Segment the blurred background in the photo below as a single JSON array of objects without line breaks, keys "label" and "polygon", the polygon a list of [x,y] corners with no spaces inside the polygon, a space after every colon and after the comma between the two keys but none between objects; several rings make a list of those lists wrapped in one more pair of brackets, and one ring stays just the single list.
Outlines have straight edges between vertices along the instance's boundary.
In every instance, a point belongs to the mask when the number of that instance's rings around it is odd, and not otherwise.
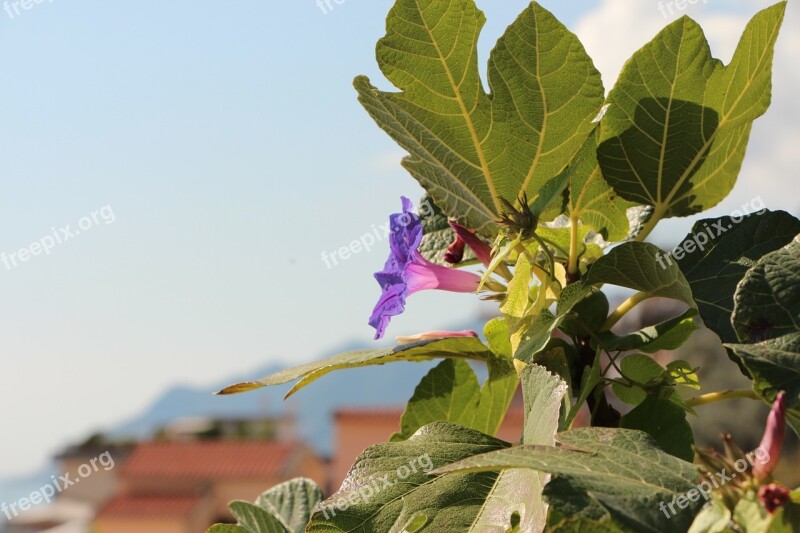
[{"label": "blurred background", "polygon": [[[260,391],[231,399],[210,396],[218,387],[345,350],[375,345],[367,320],[379,290],[371,275],[385,262],[385,242],[333,264],[324,257],[380,226],[399,205],[399,195],[419,197],[422,191],[398,164],[403,154],[358,105],[350,82],[362,73],[387,90],[373,54],[392,0],[190,2],[186,0],[113,3],[96,0],[0,1],[0,315],[2,452],[0,456],[0,503],[12,503],[108,450],[116,459],[111,469],[100,464],[83,485],[65,489],[61,507],[0,514],[20,531],[86,531],[96,513],[123,524],[129,516],[180,517],[185,520],[221,519],[220,501],[297,473],[282,471],[286,453],[299,453],[303,473],[332,488],[342,476],[340,468],[373,439],[386,439],[427,366],[403,364],[331,375],[284,404],[281,390]],[[672,19],[689,14],[705,28],[715,56],[727,62],[748,19],[773,2],[761,0],[698,0],[694,1],[586,0],[567,2],[541,1],[580,36],[610,89],[624,61]],[[777,47],[772,109],[755,124],[740,180],[730,197],[702,217],[727,214],[760,198],[769,208],[800,212],[796,185],[800,140],[798,7],[791,3]],[[393,321],[388,337],[441,328],[476,328],[493,308],[467,295],[428,292],[413,296],[406,314]],[[702,408],[703,424],[696,427],[699,442],[714,444],[720,431],[729,431],[746,445],[756,445],[767,411],[754,402],[737,401]],[[698,366],[707,390],[746,385],[712,333],[702,330],[679,355]],[[477,0],[489,19],[479,42],[482,66],[495,40],[528,2]],[[250,480],[225,460],[233,453],[284,458]],[[650,240],[670,249],[688,232],[693,219],[675,219],[661,225]],[[151,484],[165,484],[176,494],[167,504],[147,498]],[[217,457],[221,465],[203,474],[191,458]],[[643,308],[635,321],[653,323],[662,311]],[[163,472],[178,457],[189,458],[180,470]],[[47,244],[48,253],[28,254],[33,243]],[[203,490],[185,498],[186,484]]]}]

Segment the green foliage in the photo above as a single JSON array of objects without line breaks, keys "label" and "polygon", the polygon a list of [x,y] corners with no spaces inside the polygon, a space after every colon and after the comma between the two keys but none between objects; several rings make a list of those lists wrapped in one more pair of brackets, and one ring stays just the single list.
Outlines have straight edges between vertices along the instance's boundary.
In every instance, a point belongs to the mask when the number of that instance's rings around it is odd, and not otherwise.
[{"label": "green foliage", "polygon": [[[700,26],[687,16],[673,22],[631,57],[606,100],[599,74],[576,36],[534,1],[502,35],[490,55],[486,85],[480,78],[476,44],[485,19],[473,0],[396,0],[377,48],[378,65],[397,92],[380,91],[364,76],[354,80],[359,100],[376,123],[409,153],[402,164],[426,191],[422,245],[415,252],[440,266],[453,237],[450,218],[494,244],[477,292],[498,304],[500,314],[485,325],[486,343],[474,338],[439,338],[387,349],[363,350],[304,365],[222,390],[226,394],[294,382],[290,395],[331,371],[393,362],[444,359],[419,383],[391,442],[370,447],[359,457],[341,488],[316,509],[306,531],[513,532],[544,531],[585,532],[727,531],[736,522],[747,531],[777,531],[796,517],[790,505],[768,517],[754,493],[764,481],[741,477],[738,491],[716,488],[707,507],[684,496],[701,481],[687,416],[704,404],[730,397],[756,396],[748,391],[684,398],[700,389],[697,370],[689,361],[664,361],[662,352],[679,348],[699,329],[698,317],[718,335],[766,402],[785,390],[789,399],[788,422],[800,434],[800,220],[787,213],[768,211],[699,221],[672,255],[645,241],[660,219],[697,214],[721,202],[736,183],[754,120],[766,112],[770,102],[772,57],[786,5],[784,1],[758,13],[747,26],[729,66],[714,58]],[[689,307],[678,315],[634,331],[620,331],[620,319],[640,302],[653,297],[671,298]],[[258,504],[233,503],[241,526],[217,526],[221,532],[253,527],[301,527],[300,513],[289,522],[279,505],[260,500]],[[494,437],[521,383],[525,419],[521,443],[513,446]],[[638,291],[616,309],[611,310],[603,286],[614,285]],[[487,364],[489,378],[481,385],[468,361]],[[679,511],[668,518],[660,505],[678,501]],[[726,458],[739,452],[728,441]],[[583,419],[593,427],[573,429]]]},{"label": "green foliage", "polygon": [[284,384],[293,381],[298,380],[286,396],[287,398],[299,390],[328,373],[342,369],[363,367],[401,361],[426,361],[439,358],[451,358],[487,361],[495,357],[485,345],[475,338],[450,338],[422,341],[388,349],[364,350],[342,354],[275,373],[260,380],[236,384],[226,388],[218,393],[224,395],[244,392],[268,386]]},{"label": "green foliage", "polygon": [[436,421],[448,421],[492,435],[496,433],[504,417],[518,385],[518,377],[510,360],[497,358],[489,367],[489,376],[485,384],[481,387],[475,374],[466,361],[458,360],[444,360],[424,377],[416,389],[401,420],[401,431],[393,436],[391,440],[402,440],[410,438],[419,428]]},{"label": "green foliage", "polygon": [[608,99],[609,109],[601,124],[598,158],[605,178],[623,198],[654,207],[653,223],[664,217],[684,216],[703,211],[719,203],[732,189],[742,162],[753,121],[768,109],[771,93],[771,70],[774,47],[785,10],[785,3],[780,3],[757,14],[746,28],[730,65],[725,66],[713,57],[702,30],[691,18],[683,17],[672,23],[628,61]]},{"label": "green foliage", "polygon": [[587,284],[612,284],[646,293],[651,296],[659,296],[678,300],[696,308],[690,287],[683,274],[675,264],[668,264],[665,269],[658,260],[663,253],[659,248],[652,244],[634,241],[623,243],[594,263],[586,279]]},{"label": "green foliage", "polygon": [[[664,453],[648,435],[635,430],[599,428],[584,428],[560,433],[557,438],[561,446],[519,446],[490,452],[465,459],[436,471],[440,473],[450,472],[463,473],[491,472],[511,468],[529,468],[550,473],[569,482],[574,505],[584,507],[590,502],[598,504],[617,519],[637,521],[654,529],[663,524],[657,504],[661,501],[670,502],[675,497],[693,488],[698,480],[698,471],[692,464]],[[671,525],[680,528],[692,514],[672,518]],[[559,500],[566,495],[562,492],[558,492]],[[545,488],[545,495],[549,497],[549,489]],[[695,510],[700,506],[693,503]],[[642,532],[649,529],[637,528]]]},{"label": "green foliage", "polygon": [[262,494],[255,503],[240,501],[231,502],[229,506],[231,512],[238,521],[238,525],[227,525],[219,524],[212,527],[208,533],[303,533],[310,518],[312,509],[323,499],[322,491],[313,481],[303,478],[297,478],[278,485]]},{"label": "green foliage", "polygon": [[738,222],[729,216],[698,221],[681,243],[694,243],[693,251],[676,260],[689,283],[705,325],[717,334],[723,342],[737,342],[738,338],[731,324],[734,305],[734,292],[747,271],[763,256],[788,244],[800,231],[800,220],[785,212],[766,211],[761,214],[750,214]]},{"label": "green foliage", "polygon": [[387,35],[378,43],[377,56],[382,72],[402,93],[386,93],[374,88],[366,78],[357,78],[355,84],[361,103],[380,126],[411,154],[403,163],[448,215],[489,237],[497,230],[495,222],[502,209],[501,198],[514,199],[524,192],[534,200],[545,183],[568,165],[590,132],[591,120],[602,107],[603,89],[599,74],[577,38],[541,6],[532,3],[499,40],[489,59],[488,84],[493,94],[485,94],[479,75],[476,44],[485,19],[472,0],[455,0],[450,2],[398,0],[387,19]]}]

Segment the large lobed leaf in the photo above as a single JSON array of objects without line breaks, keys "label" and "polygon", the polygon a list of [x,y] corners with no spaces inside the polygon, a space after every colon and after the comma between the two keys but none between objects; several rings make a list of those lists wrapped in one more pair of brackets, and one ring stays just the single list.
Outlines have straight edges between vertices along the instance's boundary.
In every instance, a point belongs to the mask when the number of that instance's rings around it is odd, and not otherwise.
[{"label": "large lobed leaf", "polygon": [[787,3],[781,2],[757,14],[747,25],[730,65],[725,66],[712,56],[701,27],[689,17],[683,17],[668,26],[628,61],[608,99],[609,109],[602,121],[598,157],[605,178],[623,198],[655,207],[650,229],[662,217],[685,216],[700,212],[719,203],[732,189],[741,166],[753,121],[767,110],[771,96],[771,71],[774,47]]},{"label": "large lobed leaf", "polygon": [[485,92],[479,75],[476,43],[485,19],[472,0],[398,0],[387,18],[387,35],[377,44],[377,59],[384,74],[402,93],[390,93],[377,90],[364,76],[354,80],[360,101],[378,125],[411,154],[402,163],[447,214],[487,237],[494,237],[502,197],[512,201],[525,192],[533,203],[545,185],[567,167],[592,129],[591,121],[601,107],[604,94],[600,76],[576,36],[540,5],[532,3],[508,29],[491,53],[487,75],[491,94]]}]

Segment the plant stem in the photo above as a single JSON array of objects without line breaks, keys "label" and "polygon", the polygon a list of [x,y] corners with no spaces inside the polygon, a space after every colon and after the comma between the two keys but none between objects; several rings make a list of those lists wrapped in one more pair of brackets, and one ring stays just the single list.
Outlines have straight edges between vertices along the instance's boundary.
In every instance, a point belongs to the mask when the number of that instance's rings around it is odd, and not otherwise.
[{"label": "plant stem", "polygon": [[570,245],[567,271],[568,277],[575,277],[579,275],[578,264],[578,240],[579,236],[578,231],[578,220],[570,220]]},{"label": "plant stem", "polygon": [[747,389],[736,389],[710,393],[692,398],[686,401],[686,406],[693,407],[737,398],[758,399],[760,398],[751,390]]},{"label": "plant stem", "polygon": [[643,242],[649,235],[660,221],[663,215],[656,210],[655,210],[645,225],[640,232],[636,235],[635,240],[638,241]]},{"label": "plant stem", "polygon": [[640,292],[635,294],[626,300],[616,309],[610,314],[605,322],[600,329],[600,331],[608,331],[626,314],[634,307],[641,302],[652,297],[651,294],[644,292]]}]

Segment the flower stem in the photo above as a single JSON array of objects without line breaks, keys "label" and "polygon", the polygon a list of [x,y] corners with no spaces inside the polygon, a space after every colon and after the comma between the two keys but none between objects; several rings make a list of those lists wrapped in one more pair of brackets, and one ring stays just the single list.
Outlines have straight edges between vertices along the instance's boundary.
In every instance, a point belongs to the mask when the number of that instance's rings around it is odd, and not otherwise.
[{"label": "flower stem", "polygon": [[570,246],[569,253],[567,274],[574,277],[578,275],[578,240],[579,236],[578,231],[578,220],[571,220],[570,231]]},{"label": "flower stem", "polygon": [[608,331],[626,314],[639,303],[652,297],[651,293],[640,292],[635,294],[626,300],[616,309],[610,314],[605,322],[600,329],[600,331]]},{"label": "flower stem", "polygon": [[760,398],[751,390],[747,389],[736,389],[710,393],[695,397],[690,399],[685,402],[689,407],[692,407],[714,403],[731,399],[741,398],[754,399],[756,400]]}]

